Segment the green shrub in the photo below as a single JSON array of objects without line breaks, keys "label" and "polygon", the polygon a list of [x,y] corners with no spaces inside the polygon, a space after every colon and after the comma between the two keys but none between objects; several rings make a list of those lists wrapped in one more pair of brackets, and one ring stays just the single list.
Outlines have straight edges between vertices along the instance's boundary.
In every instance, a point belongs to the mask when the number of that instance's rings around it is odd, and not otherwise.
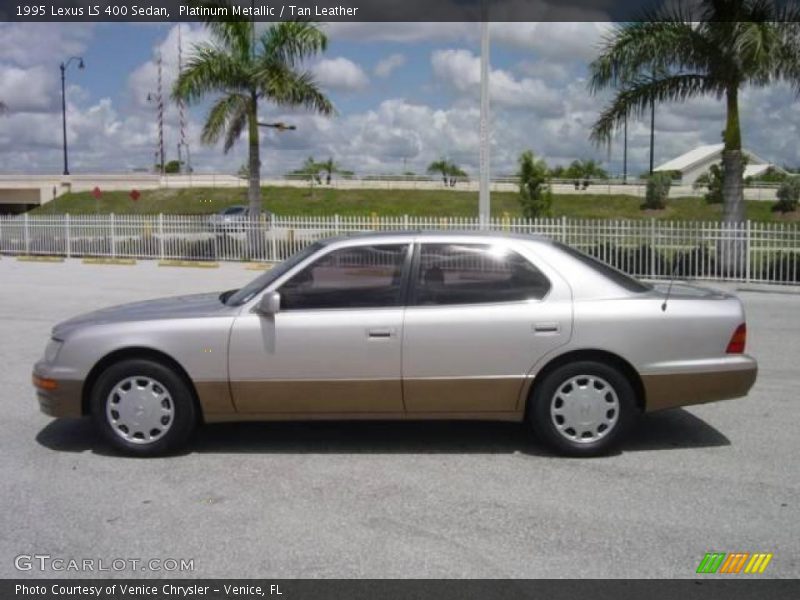
[{"label": "green shrub", "polygon": [[519,199],[524,217],[529,219],[548,216],[550,212],[552,201],[552,193],[548,181],[548,168],[544,161],[536,158],[532,151],[528,150],[522,153],[518,159],[519,169],[518,173],[520,190]]},{"label": "green shrub", "polygon": [[713,164],[707,172],[698,177],[693,186],[694,190],[704,187],[708,190],[703,196],[707,204],[723,204],[723,199],[722,186],[723,182],[722,167],[717,164]]},{"label": "green shrub", "polygon": [[777,194],[778,201],[772,208],[773,211],[783,213],[794,212],[797,208],[800,197],[800,177],[793,177],[783,182],[778,189]]},{"label": "green shrub", "polygon": [[643,208],[656,210],[665,209],[672,181],[671,174],[665,172],[658,172],[648,177],[646,191],[645,200]]}]

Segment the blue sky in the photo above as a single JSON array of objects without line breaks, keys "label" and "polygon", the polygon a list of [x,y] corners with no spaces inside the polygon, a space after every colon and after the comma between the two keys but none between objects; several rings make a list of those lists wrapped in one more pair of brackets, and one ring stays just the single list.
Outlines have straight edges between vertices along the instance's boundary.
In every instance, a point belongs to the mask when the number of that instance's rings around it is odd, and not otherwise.
[{"label": "blue sky", "polygon": [[[446,155],[474,174],[478,160],[478,23],[349,23],[325,25],[330,41],[327,52],[307,64],[334,101],[339,115],[332,119],[262,105],[261,117],[296,123],[298,131],[268,135],[262,139],[264,174],[280,174],[296,168],[309,154],[319,159],[331,156],[344,167],[360,173],[398,173],[405,168],[421,173],[432,160]],[[12,110],[0,120],[0,172],[58,172],[61,160],[59,62],[73,54],[85,57],[86,70],[69,69],[68,110],[73,172],[122,171],[151,166],[157,135],[155,112],[145,97],[156,90],[155,51],[159,50],[164,58],[165,90],[177,74],[177,24],[22,24],[0,23],[0,97]],[[586,68],[609,25],[601,23],[493,23],[492,28],[492,162],[495,175],[512,173],[519,153],[529,148],[553,164],[563,164],[577,158],[600,160],[612,173],[621,171],[621,143],[599,149],[588,143],[588,129],[607,98],[591,98],[586,89]],[[781,85],[762,90],[745,90],[742,99],[745,146],[766,159],[781,164],[800,165],[800,150],[797,145],[800,110],[791,89]],[[722,103],[710,97],[684,104],[658,107],[656,163],[663,162],[699,144],[718,143],[725,118]],[[199,171],[236,172],[245,160],[244,143],[225,156],[220,148],[200,145],[199,134],[206,105],[197,106],[189,111],[189,137],[195,169]],[[643,172],[648,162],[648,124],[646,119],[630,123],[629,173]],[[168,105],[165,132],[168,159],[174,157],[178,122],[176,106]],[[181,25],[185,55],[208,35],[199,23]]]}]

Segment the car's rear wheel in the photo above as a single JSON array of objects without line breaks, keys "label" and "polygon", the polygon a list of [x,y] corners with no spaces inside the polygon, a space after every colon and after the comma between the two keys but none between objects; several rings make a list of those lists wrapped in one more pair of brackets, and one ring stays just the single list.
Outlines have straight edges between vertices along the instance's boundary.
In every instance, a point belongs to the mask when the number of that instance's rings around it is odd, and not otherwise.
[{"label": "car's rear wheel", "polygon": [[129,454],[141,456],[154,456],[170,452],[185,444],[195,427],[197,416],[191,391],[183,378],[168,367],[152,360],[132,359],[114,364],[102,373],[93,387],[91,398],[91,412],[95,423],[105,438],[115,447]]},{"label": "car's rear wheel", "polygon": [[616,445],[629,428],[636,415],[635,391],[627,378],[615,368],[607,364],[594,361],[579,361],[561,366],[546,374],[543,381],[535,386],[531,399],[528,414],[529,421],[537,436],[558,452],[572,456],[594,456],[606,453]]}]

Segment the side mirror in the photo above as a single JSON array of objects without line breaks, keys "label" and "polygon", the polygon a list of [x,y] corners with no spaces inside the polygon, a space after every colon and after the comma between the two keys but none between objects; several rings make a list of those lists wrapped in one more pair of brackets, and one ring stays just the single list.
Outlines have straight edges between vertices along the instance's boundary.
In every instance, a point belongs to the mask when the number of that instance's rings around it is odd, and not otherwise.
[{"label": "side mirror", "polygon": [[280,311],[280,294],[274,291],[263,294],[255,308],[255,311],[263,315],[274,315]]}]

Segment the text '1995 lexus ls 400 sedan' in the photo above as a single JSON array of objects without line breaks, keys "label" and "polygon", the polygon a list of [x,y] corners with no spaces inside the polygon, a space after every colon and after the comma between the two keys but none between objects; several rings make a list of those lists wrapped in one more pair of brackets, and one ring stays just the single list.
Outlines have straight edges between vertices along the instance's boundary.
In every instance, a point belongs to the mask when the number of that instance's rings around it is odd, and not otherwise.
[{"label": "text '1995 lexus ls 400 sedan'", "polygon": [[589,456],[609,451],[641,413],[747,395],[756,378],[758,364],[744,352],[746,331],[743,306],[734,295],[687,285],[654,287],[638,281],[574,249],[541,237],[496,233],[393,232],[318,241],[238,290],[139,302],[93,312],[59,324],[32,375],[42,411],[54,417],[90,415],[105,437],[119,449],[138,455],[158,455],[182,446],[199,423],[250,420],[358,419],[477,419],[527,422],[540,439],[562,454]]}]

